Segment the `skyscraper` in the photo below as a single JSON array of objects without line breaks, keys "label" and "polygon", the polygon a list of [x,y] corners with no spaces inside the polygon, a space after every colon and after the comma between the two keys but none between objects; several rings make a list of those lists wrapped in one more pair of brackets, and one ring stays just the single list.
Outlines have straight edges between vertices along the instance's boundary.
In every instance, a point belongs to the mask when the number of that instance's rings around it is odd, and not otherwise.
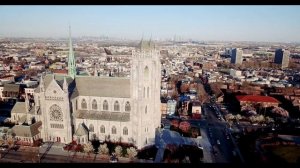
[{"label": "skyscraper", "polygon": [[242,57],[243,51],[242,50],[238,48],[234,48],[233,50],[232,48],[231,55],[231,63],[238,64],[242,64]]},{"label": "skyscraper", "polygon": [[290,52],[287,50],[281,49],[277,49],[276,48],[275,53],[274,63],[279,64],[281,64],[281,68],[287,68],[289,64],[289,58]]}]

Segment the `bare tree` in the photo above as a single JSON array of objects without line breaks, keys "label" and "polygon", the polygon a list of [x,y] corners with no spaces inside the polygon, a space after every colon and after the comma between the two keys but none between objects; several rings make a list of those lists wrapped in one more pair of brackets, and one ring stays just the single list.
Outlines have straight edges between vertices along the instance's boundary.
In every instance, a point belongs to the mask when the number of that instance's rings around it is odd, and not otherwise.
[{"label": "bare tree", "polygon": [[91,142],[86,143],[88,144],[84,144],[83,148],[84,152],[88,154],[88,157],[92,151],[93,153],[93,147],[91,143]]},{"label": "bare tree", "polygon": [[106,155],[109,154],[109,150],[106,143],[104,143],[104,144],[99,146],[99,150],[100,154]]},{"label": "bare tree", "polygon": [[121,157],[122,155],[122,147],[118,145],[118,146],[115,147],[115,152],[117,157]]},{"label": "bare tree", "polygon": [[131,148],[127,148],[127,151],[129,158],[133,159],[131,158],[134,158],[137,154],[137,152],[135,148],[133,147],[129,147]]}]

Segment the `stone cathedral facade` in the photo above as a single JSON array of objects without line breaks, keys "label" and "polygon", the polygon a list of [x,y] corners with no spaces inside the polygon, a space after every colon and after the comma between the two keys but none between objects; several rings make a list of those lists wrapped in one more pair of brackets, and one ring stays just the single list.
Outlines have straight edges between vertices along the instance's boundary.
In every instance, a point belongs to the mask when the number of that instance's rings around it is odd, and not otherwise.
[{"label": "stone cathedral facade", "polygon": [[64,75],[48,74],[41,77],[39,86],[33,92],[34,102],[30,106],[27,97],[25,102],[27,119],[29,122],[33,120],[42,122],[40,137],[45,141],[52,141],[64,143],[68,143],[74,140],[82,144],[86,143],[90,140],[95,138],[103,141],[106,140],[126,142],[135,144],[139,149],[154,142],[156,128],[160,127],[161,120],[160,103],[161,63],[160,64],[159,52],[155,50],[154,44],[150,41],[141,41],[138,48],[132,53],[131,73],[130,78],[87,76],[80,76],[76,75],[76,69],[71,37],[70,38],[70,45],[68,61],[68,75]]}]

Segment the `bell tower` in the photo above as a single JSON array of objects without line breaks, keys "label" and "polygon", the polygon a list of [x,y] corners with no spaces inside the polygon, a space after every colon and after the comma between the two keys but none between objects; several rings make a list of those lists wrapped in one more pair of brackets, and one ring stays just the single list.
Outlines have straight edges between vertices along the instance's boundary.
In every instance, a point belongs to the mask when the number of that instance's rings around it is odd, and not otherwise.
[{"label": "bell tower", "polygon": [[159,56],[159,52],[156,50],[155,45],[151,40],[145,41],[142,39],[137,48],[132,54],[131,82],[131,96],[133,100],[134,104],[133,105],[135,109],[134,114],[130,117],[132,118],[133,130],[134,139],[136,140],[136,144],[138,148],[154,143],[155,133],[155,129],[160,126],[161,121],[160,104],[160,94],[161,70],[161,65]]}]

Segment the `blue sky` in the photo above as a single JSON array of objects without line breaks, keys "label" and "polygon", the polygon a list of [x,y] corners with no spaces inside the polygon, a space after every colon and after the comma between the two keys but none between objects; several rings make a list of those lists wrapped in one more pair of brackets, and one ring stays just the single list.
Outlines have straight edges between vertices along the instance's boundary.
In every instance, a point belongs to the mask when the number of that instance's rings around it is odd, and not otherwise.
[{"label": "blue sky", "polygon": [[68,25],[71,24],[72,28],[72,34],[74,37],[83,36],[98,36],[103,35],[134,39],[140,39],[142,36],[147,37],[160,38],[172,38],[176,35],[186,39],[203,40],[245,41],[268,41],[272,42],[276,41],[287,42],[295,41],[300,42],[300,6],[240,6],[237,5],[233,6],[0,6],[0,36],[5,37],[68,37]]}]

